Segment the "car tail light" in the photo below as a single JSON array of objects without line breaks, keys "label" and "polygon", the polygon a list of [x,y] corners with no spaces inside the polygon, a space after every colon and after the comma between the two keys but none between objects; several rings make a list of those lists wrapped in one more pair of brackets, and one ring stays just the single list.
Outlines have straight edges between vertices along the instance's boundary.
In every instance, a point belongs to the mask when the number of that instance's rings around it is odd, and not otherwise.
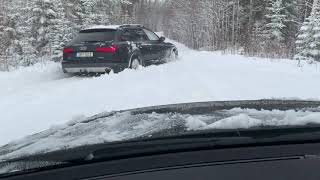
[{"label": "car tail light", "polygon": [[69,48],[64,48],[63,51],[63,53],[72,53],[73,51],[73,49]]},{"label": "car tail light", "polygon": [[112,53],[116,52],[117,48],[118,48],[117,45],[114,44],[108,47],[97,47],[96,50],[98,52],[112,52]]}]

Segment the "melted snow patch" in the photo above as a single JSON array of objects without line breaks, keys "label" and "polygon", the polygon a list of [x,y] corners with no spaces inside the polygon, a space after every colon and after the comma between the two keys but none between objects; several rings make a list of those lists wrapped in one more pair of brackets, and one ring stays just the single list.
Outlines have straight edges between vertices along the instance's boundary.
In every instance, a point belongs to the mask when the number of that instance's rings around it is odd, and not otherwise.
[{"label": "melted snow patch", "polygon": [[303,111],[287,110],[288,111],[272,110],[273,111],[266,110],[244,109],[237,108],[223,112],[229,116],[224,118],[217,120],[210,119],[210,116],[190,117],[186,120],[186,125],[189,130],[194,130],[217,129],[246,129],[255,127],[272,126],[292,126],[296,125],[319,124],[320,122],[320,112]]}]

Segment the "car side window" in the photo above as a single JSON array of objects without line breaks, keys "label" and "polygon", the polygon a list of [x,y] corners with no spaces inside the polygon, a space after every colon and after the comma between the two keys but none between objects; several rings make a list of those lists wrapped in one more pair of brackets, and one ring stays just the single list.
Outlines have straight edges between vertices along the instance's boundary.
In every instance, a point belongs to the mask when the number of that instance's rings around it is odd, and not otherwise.
[{"label": "car side window", "polygon": [[148,35],[149,40],[154,41],[158,41],[159,39],[159,37],[153,32],[149,30],[145,29],[142,30],[146,33],[147,37]]},{"label": "car side window", "polygon": [[123,41],[143,41],[148,40],[147,36],[142,29],[126,29],[121,33],[120,38],[120,40]]}]

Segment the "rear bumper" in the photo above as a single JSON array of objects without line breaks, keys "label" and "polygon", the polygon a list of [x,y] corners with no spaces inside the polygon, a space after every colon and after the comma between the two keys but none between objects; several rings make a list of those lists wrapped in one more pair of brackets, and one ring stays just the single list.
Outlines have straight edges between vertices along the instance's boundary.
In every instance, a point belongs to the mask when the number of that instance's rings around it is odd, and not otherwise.
[{"label": "rear bumper", "polygon": [[128,67],[128,63],[87,63],[69,62],[62,62],[62,68],[65,73],[102,73],[109,72],[112,70],[117,73],[123,70]]}]

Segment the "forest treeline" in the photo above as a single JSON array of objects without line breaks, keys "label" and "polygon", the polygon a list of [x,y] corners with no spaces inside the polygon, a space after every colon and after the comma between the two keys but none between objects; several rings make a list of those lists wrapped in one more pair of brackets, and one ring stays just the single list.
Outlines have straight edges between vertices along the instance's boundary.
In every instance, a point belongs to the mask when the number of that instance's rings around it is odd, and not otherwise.
[{"label": "forest treeline", "polygon": [[185,44],[191,48],[200,50],[221,51],[229,53],[239,53],[249,56],[256,56],[272,58],[288,58],[300,60],[318,61],[320,56],[320,16],[318,0],[0,0],[0,64],[5,65],[2,69],[12,66],[27,66],[40,61],[52,60],[59,61],[61,57],[61,48],[82,28],[93,25],[101,24],[105,25],[114,24],[142,24],[156,31],[163,31],[166,36],[170,38]]}]

